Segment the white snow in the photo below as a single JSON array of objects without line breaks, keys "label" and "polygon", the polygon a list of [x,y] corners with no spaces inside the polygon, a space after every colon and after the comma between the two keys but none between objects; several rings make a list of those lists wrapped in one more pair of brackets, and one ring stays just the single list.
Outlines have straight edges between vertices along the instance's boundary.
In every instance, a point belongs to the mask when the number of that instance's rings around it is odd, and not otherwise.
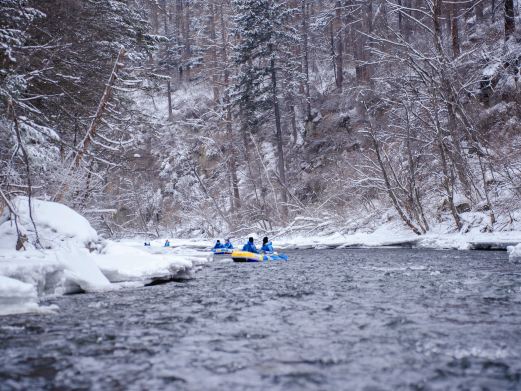
[{"label": "white snow", "polygon": [[[269,236],[275,248],[280,250],[299,249],[315,249],[361,247],[376,247],[393,246],[438,249],[447,249],[468,250],[480,245],[492,244],[499,248],[506,249],[507,245],[515,243],[521,243],[521,231],[480,232],[479,227],[466,233],[454,232],[449,224],[442,224],[433,227],[429,233],[419,236],[414,234],[401,223],[393,221],[382,224],[372,231],[367,230],[350,233],[330,232],[301,232],[289,234],[285,233]],[[266,235],[262,233],[251,233],[240,238],[232,238],[235,247],[239,248],[244,244],[248,236],[252,236],[258,239]],[[191,246],[210,247],[215,242],[206,240],[197,241],[192,239]],[[318,227],[320,223],[313,221],[313,225]],[[179,240],[171,239],[174,243]]]},{"label": "white snow", "polygon": [[[24,251],[15,251],[17,233],[13,217],[7,210],[0,217],[0,315],[35,311],[42,312],[54,309],[38,306],[39,298],[75,292],[95,292],[140,286],[156,279],[187,278],[201,265],[209,261],[208,252],[180,247],[176,240],[171,248],[162,248],[163,241],[153,241],[152,247],[144,247],[143,242],[129,241],[122,243],[102,240],[84,217],[64,205],[47,201],[32,199],[32,214],[34,225],[29,215],[28,198],[19,196],[11,202],[18,218],[18,227],[21,233],[26,234],[28,238]],[[36,227],[41,246],[36,245]],[[192,242],[184,241],[185,245]]]},{"label": "white snow", "polygon": [[[31,199],[32,207],[32,218],[37,228],[40,241],[43,247],[47,249],[59,248],[67,242],[68,246],[72,243],[83,247],[99,239],[96,232],[85,218],[66,206],[62,204],[35,199]],[[18,223],[22,232],[28,235],[30,242],[34,242],[36,235],[29,211],[29,202],[27,197],[20,196],[14,199],[12,203],[19,217]],[[9,211],[6,207],[3,214],[0,218],[1,223],[9,218]],[[13,221],[9,219],[9,226],[3,229],[12,233],[14,229]],[[4,240],[0,240],[1,247],[5,248],[6,244]]]}]

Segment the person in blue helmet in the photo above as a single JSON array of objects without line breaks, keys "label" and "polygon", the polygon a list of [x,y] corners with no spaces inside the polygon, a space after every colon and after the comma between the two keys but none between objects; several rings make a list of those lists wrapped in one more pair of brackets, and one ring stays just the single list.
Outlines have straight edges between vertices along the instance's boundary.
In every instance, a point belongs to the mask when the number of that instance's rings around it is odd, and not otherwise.
[{"label": "person in blue helmet", "polygon": [[274,251],[272,244],[272,242],[268,241],[268,237],[264,237],[263,240],[263,244],[261,248],[261,252],[264,253],[273,253]]},{"label": "person in blue helmet", "polygon": [[224,248],[227,249],[234,249],[234,247],[231,242],[229,238],[228,237],[225,241]]},{"label": "person in blue helmet", "polygon": [[215,245],[214,245],[213,249],[219,249],[224,248],[224,245],[219,241],[221,240],[217,240]]},{"label": "person in blue helmet", "polygon": [[244,245],[242,250],[245,251],[255,253],[259,253],[254,243],[254,241],[253,237],[249,237],[249,238],[248,242]]}]

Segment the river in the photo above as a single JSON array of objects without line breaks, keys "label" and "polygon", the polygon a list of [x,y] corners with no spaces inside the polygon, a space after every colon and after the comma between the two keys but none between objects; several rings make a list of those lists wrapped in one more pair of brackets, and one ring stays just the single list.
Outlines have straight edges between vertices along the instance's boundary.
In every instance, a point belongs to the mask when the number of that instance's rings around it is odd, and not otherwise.
[{"label": "river", "polygon": [[290,262],[247,264],[218,261],[200,271],[193,280],[105,293],[64,296],[47,300],[45,304],[57,304],[60,309],[55,315],[19,315],[0,318],[0,390],[72,389],[115,390],[361,390],[521,390],[521,267],[508,262],[506,252],[471,252],[395,249],[352,249],[347,250],[306,250],[289,252]]}]

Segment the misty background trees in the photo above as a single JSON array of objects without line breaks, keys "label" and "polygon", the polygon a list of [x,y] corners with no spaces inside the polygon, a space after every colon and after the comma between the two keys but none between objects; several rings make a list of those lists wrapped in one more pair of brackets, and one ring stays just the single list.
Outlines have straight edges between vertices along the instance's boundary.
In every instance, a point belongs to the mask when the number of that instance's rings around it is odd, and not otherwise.
[{"label": "misty background trees", "polygon": [[107,235],[175,233],[201,235],[294,229],[357,231],[394,218],[419,235],[442,223],[462,232],[476,225],[487,231],[512,229],[521,212],[521,144],[519,71],[521,51],[517,0],[329,0],[85,0],[5,0],[0,3],[0,174],[1,204],[22,193],[65,203],[82,213]]}]

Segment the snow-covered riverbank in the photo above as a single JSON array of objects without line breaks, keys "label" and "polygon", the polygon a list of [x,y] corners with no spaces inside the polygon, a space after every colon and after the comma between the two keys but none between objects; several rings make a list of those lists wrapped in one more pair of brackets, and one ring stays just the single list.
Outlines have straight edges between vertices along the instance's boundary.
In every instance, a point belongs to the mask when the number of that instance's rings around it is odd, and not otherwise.
[{"label": "snow-covered riverbank", "polygon": [[[398,222],[382,223],[377,229],[372,231],[368,230],[349,234],[345,234],[338,232],[304,232],[276,234],[269,237],[276,249],[283,250],[312,249],[338,249],[354,247],[396,247],[434,249],[473,250],[503,250],[521,243],[521,231],[480,232],[480,226],[470,230],[466,233],[452,232],[449,226],[438,226],[429,233],[421,236],[416,235]],[[175,246],[197,248],[208,248],[214,245],[216,239],[196,238],[189,239],[169,238],[165,237],[151,242],[158,247],[167,239]],[[231,239],[235,247],[242,247],[248,236],[254,236],[258,245],[265,234],[257,233],[253,233],[240,237],[232,237]],[[124,243],[141,243],[146,239],[139,238],[126,241]]]},{"label": "snow-covered riverbank", "polygon": [[398,224],[386,224],[372,232],[365,232],[346,235],[338,233],[323,235],[304,235],[284,236],[276,239],[277,247],[285,249],[322,248],[374,247],[384,247],[388,246],[437,249],[478,250],[506,250],[508,246],[512,246],[521,243],[521,232],[515,231],[487,233],[477,232],[462,233],[448,232],[434,232],[420,236],[414,234]]},{"label": "snow-covered riverbank", "polygon": [[[18,197],[11,206],[17,215],[18,230],[26,240],[22,251],[15,251],[18,236],[13,214],[6,211],[0,217],[0,314],[18,313],[30,311],[47,312],[56,308],[43,308],[37,305],[40,297],[78,292],[97,292],[145,285],[154,281],[191,278],[197,269],[211,259],[208,251],[214,244],[213,239],[193,239],[164,238],[153,240],[138,238],[116,241],[105,240],[99,237],[86,219],[64,205],[32,199],[32,222],[30,216],[27,198]],[[415,235],[398,223],[389,221],[371,232],[345,234],[334,232],[281,234],[272,236],[275,248],[280,250],[394,246],[401,247],[468,250],[473,249],[508,249],[511,261],[521,261],[521,231],[482,232],[477,228],[464,234],[451,232],[446,227],[422,236]],[[231,238],[236,247],[241,247],[245,238]],[[167,239],[172,243],[171,247],[162,246]],[[145,241],[150,242],[151,246],[144,246]],[[252,234],[259,240],[261,235]]]},{"label": "snow-covered riverbank", "polygon": [[199,266],[209,261],[208,251],[180,248],[143,247],[143,243],[131,242],[119,243],[101,239],[85,218],[64,205],[32,199],[32,222],[29,214],[28,199],[21,196],[13,202],[12,207],[16,212],[18,229],[26,240],[22,251],[15,251],[18,235],[13,215],[6,212],[0,217],[0,314],[18,313],[32,311],[42,312],[54,309],[38,307],[38,301],[41,297],[85,291],[89,292],[113,290],[128,286],[142,286],[156,280],[189,278]]}]

